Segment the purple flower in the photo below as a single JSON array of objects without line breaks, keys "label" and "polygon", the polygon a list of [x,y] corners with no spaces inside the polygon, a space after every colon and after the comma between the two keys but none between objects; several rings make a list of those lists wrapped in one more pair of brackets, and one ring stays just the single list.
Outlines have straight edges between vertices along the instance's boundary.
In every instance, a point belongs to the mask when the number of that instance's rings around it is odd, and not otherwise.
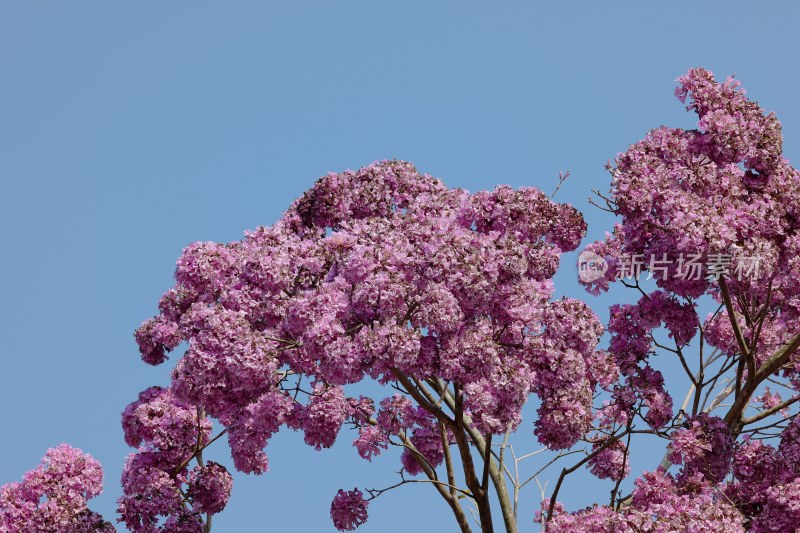
[{"label": "purple flower", "polygon": [[34,531],[44,533],[99,531],[107,533],[114,531],[114,527],[99,515],[87,509],[87,501],[101,493],[103,474],[101,466],[92,456],[65,443],[48,450],[38,467],[26,473],[21,482],[13,482],[0,487],[0,531]]},{"label": "purple flower", "polygon": [[217,463],[210,461],[204,466],[198,466],[190,473],[187,495],[192,501],[192,507],[194,511],[201,513],[215,514],[223,510],[229,499],[233,483],[232,477],[225,467]]},{"label": "purple flower", "polygon": [[340,489],[332,501],[330,513],[334,526],[341,531],[350,531],[354,530],[365,522],[368,517],[367,509],[368,501],[364,499],[362,492],[357,489],[345,492],[344,490]]}]

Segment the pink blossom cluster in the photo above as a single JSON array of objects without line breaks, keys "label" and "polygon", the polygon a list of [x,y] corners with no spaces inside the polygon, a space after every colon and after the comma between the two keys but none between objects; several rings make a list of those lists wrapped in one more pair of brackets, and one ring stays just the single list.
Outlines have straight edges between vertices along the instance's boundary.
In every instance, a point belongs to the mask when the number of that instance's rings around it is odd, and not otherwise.
[{"label": "pink blossom cluster", "polygon": [[635,412],[643,412],[643,418],[654,429],[662,427],[672,419],[672,398],[664,387],[664,378],[660,372],[651,368],[647,359],[653,351],[651,332],[663,324],[678,347],[684,346],[696,335],[697,315],[692,304],[679,302],[677,298],[663,291],[655,291],[645,295],[635,304],[611,305],[608,327],[611,337],[608,350],[625,377],[624,381],[614,387],[612,404],[604,409],[603,417],[618,422],[627,423]]},{"label": "pink blossom cluster", "polygon": [[680,482],[692,478],[698,473],[705,479],[712,483],[720,483],[729,472],[733,455],[734,444],[730,431],[724,421],[718,417],[702,413],[693,419],[687,421],[687,427],[673,431],[671,435],[671,440],[669,458],[672,463],[683,465],[682,473],[678,478]]},{"label": "pink blossom cluster", "polygon": [[693,303],[681,302],[674,296],[665,291],[658,290],[642,296],[636,304],[616,304],[611,306],[608,330],[611,335],[606,366],[613,377],[615,369],[622,375],[622,379],[615,381],[611,387],[611,399],[593,415],[603,424],[627,425],[637,413],[653,429],[662,428],[673,419],[673,401],[665,386],[662,373],[652,368],[648,359],[654,350],[652,332],[663,324],[678,348],[686,346],[694,337],[697,330],[698,320]]},{"label": "pink blossom cluster", "polygon": [[224,467],[216,463],[199,464],[189,471],[189,463],[210,440],[211,422],[198,407],[192,406],[179,399],[168,389],[152,387],[141,393],[136,401],[127,406],[122,415],[122,424],[126,442],[139,450],[127,458],[122,477],[123,494],[118,501],[119,521],[124,523],[128,529],[137,533],[152,533],[160,531],[171,533],[201,533],[204,523],[202,515],[218,513],[226,506],[232,486],[232,478]]},{"label": "pink blossom cluster", "polygon": [[217,463],[210,461],[204,465],[194,469],[190,474],[188,483],[187,498],[192,501],[193,509],[200,513],[215,514],[223,510],[229,500],[233,482],[232,477],[225,467]]},{"label": "pink blossom cluster", "polygon": [[354,445],[361,456],[369,460],[396,439],[408,438],[417,451],[406,450],[401,459],[407,473],[417,474],[425,463],[436,466],[443,458],[440,430],[432,415],[397,398],[387,398],[372,421],[372,406],[346,396],[342,387],[369,377],[385,384],[403,376],[417,380],[439,380],[462,391],[464,409],[481,433],[501,433],[520,424],[520,412],[532,391],[542,400],[535,431],[540,441],[553,448],[568,448],[586,433],[592,420],[592,398],[597,385],[608,386],[617,377],[616,365],[596,346],[603,329],[587,305],[573,299],[552,300],[552,280],[562,252],[576,249],[587,228],[579,212],[569,205],[554,203],[537,189],[503,187],[474,194],[452,188],[400,161],[381,161],[359,170],[326,175],[290,207],[276,224],[247,233],[244,240],[228,244],[196,243],[187,247],[176,265],[176,285],[161,298],[159,315],[143,323],[135,335],[145,361],[157,365],[184,340],[189,347],[174,369],[170,390],[176,400],[197,408],[224,424],[237,470],[260,473],[268,469],[264,449],[270,437],[284,425],[304,432],[306,443],[318,449],[331,447],[345,422],[360,429]]},{"label": "pink blossom cluster", "polygon": [[610,318],[608,328],[611,338],[609,348],[621,370],[626,372],[634,368],[639,363],[646,360],[653,348],[650,335],[652,331],[663,324],[678,347],[686,346],[697,333],[698,317],[693,305],[689,303],[681,303],[675,296],[663,291],[659,290],[645,295],[635,304],[616,304],[610,307]]},{"label": "pink blossom cluster", "polygon": [[101,466],[92,456],[66,444],[48,449],[38,467],[26,473],[21,482],[13,482],[0,487],[0,531],[35,533],[61,533],[67,531],[79,533],[115,531],[115,527],[87,507],[87,501],[101,493],[103,474]]},{"label": "pink blossom cluster", "polygon": [[753,398],[754,401],[761,404],[761,409],[767,410],[778,407],[783,401],[782,397],[780,393],[771,391],[770,387],[766,386],[762,394]]},{"label": "pink blossom cluster", "polygon": [[[654,264],[665,266],[650,272],[659,289],[648,293],[636,282],[625,281],[641,291],[639,302],[611,306],[608,328],[611,337],[608,351],[623,378],[612,387],[612,398],[594,415],[602,426],[625,426],[638,414],[655,430],[670,438],[669,461],[683,467],[675,478],[660,471],[639,478],[632,503],[619,508],[597,507],[572,514],[560,512],[548,526],[548,531],[583,531],[596,528],[611,531],[794,531],[800,523],[798,483],[795,462],[798,422],[793,422],[783,431],[778,449],[755,439],[735,443],[742,429],[733,422],[701,412],[680,426],[672,414],[672,400],[664,388],[663,376],[652,368],[654,354],[665,351],[686,367],[685,350],[702,330],[701,343],[709,343],[731,361],[742,360],[730,381],[741,389],[750,376],[747,361],[757,370],[796,333],[800,307],[800,285],[796,274],[800,261],[800,175],[782,156],[781,125],[773,114],[767,114],[731,79],[719,84],[707,70],[693,69],[678,79],[677,97],[699,116],[698,129],[657,128],[609,164],[613,184],[607,206],[622,218],[604,240],[589,245],[587,250],[603,258],[608,267],[600,279],[580,281],[595,295],[618,279],[624,257],[640,257],[643,270]],[[748,258],[759,257],[759,270],[750,276],[719,275],[708,268],[711,258],[730,253],[733,268]],[[675,273],[684,256],[697,257],[705,270],[696,280]],[[796,389],[799,385],[800,356],[795,353],[775,374],[782,373]],[[697,298],[708,294],[719,303],[719,309],[702,321],[695,312]],[[590,471],[601,477],[607,475],[614,452],[605,451],[590,460]],[[781,396],[768,390],[755,398],[763,412],[781,406]],[[666,346],[657,341],[654,330],[663,326],[671,339]],[[752,387],[738,394],[753,395]]]},{"label": "pink blossom cluster", "polygon": [[[422,408],[413,404],[405,395],[397,394],[382,400],[374,419],[359,428],[359,434],[353,443],[361,457],[369,461],[388,447],[389,443],[399,443],[405,436],[413,447],[413,450],[406,446],[401,457],[401,462],[405,471],[412,475],[417,475],[426,467],[435,468],[441,464],[444,458],[441,429],[433,415]],[[449,444],[454,444],[454,435],[448,427],[445,431],[445,438]]]},{"label": "pink blossom cluster", "polygon": [[616,439],[609,445],[606,438],[596,440],[592,446],[593,451],[601,450],[591,457],[588,462],[590,472],[600,479],[610,479],[617,481],[626,478],[630,471],[630,461],[628,455],[628,451],[624,443]]},{"label": "pink blossom cluster", "polygon": [[758,440],[747,440],[737,448],[733,463],[734,480],[725,487],[726,496],[750,519],[752,525],[750,531],[761,533],[776,531],[793,531],[800,523],[800,419],[796,418],[781,432],[781,439],[777,448]]},{"label": "pink blossom cluster", "polygon": [[[697,68],[679,78],[676,93],[699,116],[698,129],[686,130],[664,127],[652,131],[642,140],[617,157],[612,172],[612,205],[622,221],[606,239],[588,246],[590,250],[606,258],[611,266],[624,254],[642,254],[645,267],[653,260],[669,259],[674,270],[680,255],[699,254],[704,262],[716,254],[730,254],[733,266],[749,257],[759,257],[758,276],[727,277],[730,292],[744,296],[734,299],[734,310],[748,342],[756,341],[759,362],[787,340],[791,327],[800,316],[800,288],[796,274],[800,258],[800,176],[782,155],[781,125],[774,114],[765,114],[756,102],[747,99],[738,82],[731,79],[719,84],[710,72]],[[705,270],[698,280],[681,279],[672,272],[651,272],[660,287],[678,297],[696,298],[703,294],[710,294],[719,299],[719,282]],[[736,353],[737,347],[725,309],[707,322],[708,341],[729,353]],[[751,328],[749,317],[752,313],[743,303],[768,300],[771,305],[763,327]],[[603,277],[586,285],[592,293],[607,289],[609,282],[617,279],[617,268],[609,268]]]},{"label": "pink blossom cluster", "polygon": [[606,506],[598,505],[573,513],[565,513],[562,507],[556,505],[553,518],[548,522],[546,532],[551,533],[584,533],[588,531],[607,533],[638,533],[642,532],[669,533],[689,531],[696,532],[726,532],[736,533],[745,531],[745,518],[712,484],[702,481],[687,485],[681,485],[669,474],[660,469],[654,472],[647,472],[636,480],[630,503],[618,510]]},{"label": "pink blossom cluster", "polygon": [[345,491],[340,489],[332,501],[330,513],[334,526],[341,531],[350,531],[354,530],[366,521],[368,517],[367,509],[368,505],[368,501],[364,499],[362,492],[357,489],[350,491]]}]

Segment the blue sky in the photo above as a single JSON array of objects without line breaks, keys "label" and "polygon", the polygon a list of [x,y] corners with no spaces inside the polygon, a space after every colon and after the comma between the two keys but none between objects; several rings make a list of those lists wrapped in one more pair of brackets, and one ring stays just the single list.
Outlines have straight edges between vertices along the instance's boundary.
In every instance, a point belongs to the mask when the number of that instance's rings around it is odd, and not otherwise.
[{"label": "blue sky", "polygon": [[[131,332],[154,311],[160,294],[170,286],[174,263],[185,245],[196,240],[237,241],[245,229],[271,224],[319,175],[394,157],[412,161],[423,171],[475,192],[502,183],[554,189],[561,169],[573,173],[557,196],[584,211],[591,227],[586,242],[600,238],[613,221],[585,202],[592,188],[608,189],[604,163],[659,124],[692,127],[694,119],[672,95],[675,78],[693,66],[705,66],[720,76],[736,74],[752,97],[783,120],[786,157],[800,157],[800,108],[796,101],[799,75],[795,26],[799,9],[791,2],[750,3],[528,2],[377,2],[351,0],[336,2],[5,2],[0,5],[0,228],[2,296],[0,303],[0,419],[0,484],[14,480],[36,464],[47,448],[66,441],[96,456],[106,468],[106,489],[92,507],[112,518],[126,448],[118,414],[144,387],[168,382],[168,367],[149,367],[140,361]],[[383,457],[371,465],[359,460],[344,433],[333,450],[317,453],[290,433],[277,436],[268,448],[272,471],[261,477],[237,475],[230,507],[215,520],[215,531],[330,531],[329,504],[338,487],[391,485],[398,457]],[[448,508],[425,486],[404,487],[373,502],[364,532],[453,531]],[[564,500],[575,509],[611,489],[581,476],[565,485]],[[558,293],[582,297],[569,256],[556,280]],[[523,492],[521,530],[530,532],[539,494]],[[520,448],[535,450],[530,420],[520,430]],[[591,298],[589,303],[605,318],[609,298]],[[639,465],[652,468],[660,452],[654,449]],[[223,459],[228,455],[221,444],[208,456]]]}]

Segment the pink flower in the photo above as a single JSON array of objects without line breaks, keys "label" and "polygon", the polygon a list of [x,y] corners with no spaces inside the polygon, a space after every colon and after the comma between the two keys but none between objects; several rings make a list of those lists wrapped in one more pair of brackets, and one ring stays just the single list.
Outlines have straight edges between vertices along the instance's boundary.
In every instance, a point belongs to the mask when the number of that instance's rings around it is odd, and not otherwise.
[{"label": "pink flower", "polygon": [[357,489],[345,492],[341,488],[332,501],[330,514],[334,525],[339,531],[350,531],[354,530],[365,522],[368,517],[367,509],[368,501],[364,499],[362,492]]},{"label": "pink flower", "polygon": [[[626,477],[630,471],[630,461],[624,444],[617,439],[616,441],[591,458],[588,463],[590,471],[600,479],[610,479],[617,481]],[[605,444],[605,440],[597,440],[593,445],[593,452]]]},{"label": "pink flower", "polygon": [[204,466],[195,467],[189,478],[187,495],[192,501],[192,507],[195,512],[213,514],[222,511],[226,505],[230,496],[233,483],[232,477],[225,467],[217,463],[210,461]]},{"label": "pink flower", "polygon": [[44,533],[99,531],[107,533],[115,529],[100,516],[87,508],[87,501],[101,493],[103,474],[101,466],[92,456],[64,443],[48,450],[38,467],[26,473],[21,482],[13,482],[0,487],[0,531],[34,531]]},{"label": "pink flower", "polygon": [[387,444],[388,440],[386,436],[380,428],[376,426],[369,426],[360,428],[358,437],[353,444],[357,448],[359,456],[371,462],[372,457],[380,454],[382,449],[387,449]]}]

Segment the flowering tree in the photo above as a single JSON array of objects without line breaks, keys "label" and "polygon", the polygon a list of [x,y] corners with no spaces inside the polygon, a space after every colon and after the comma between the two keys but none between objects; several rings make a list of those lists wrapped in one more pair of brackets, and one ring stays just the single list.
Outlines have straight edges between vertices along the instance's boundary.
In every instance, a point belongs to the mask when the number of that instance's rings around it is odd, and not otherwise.
[{"label": "flowering tree", "polygon": [[[676,95],[700,116],[699,130],[656,129],[609,165],[613,184],[602,205],[622,219],[605,240],[586,249],[602,268],[583,282],[590,292],[606,291],[614,281],[637,292],[638,302],[612,306],[607,350],[598,348],[604,329],[585,302],[553,296],[553,279],[562,253],[577,249],[587,229],[580,212],[532,188],[473,193],[450,188],[401,161],[382,161],[362,169],[324,176],[271,227],[261,227],[231,244],[195,243],[186,248],[176,267],[176,285],[161,298],[158,315],[141,325],[135,335],[145,362],[158,366],[183,342],[188,346],[173,371],[171,387],[146,389],[121,416],[126,442],[138,450],[126,460],[118,520],[133,531],[207,532],[228,500],[233,479],[222,465],[203,459],[206,448],[225,436],[237,471],[260,474],[268,471],[267,442],[283,426],[304,433],[305,443],[318,449],[331,447],[344,427],[354,429],[356,451],[365,461],[391,448],[400,448],[400,480],[391,488],[340,490],[333,498],[330,515],[337,530],[351,531],[366,521],[368,503],[397,485],[426,483],[445,501],[462,531],[471,531],[470,509],[482,531],[517,531],[519,493],[539,472],[521,482],[510,436],[520,427],[551,452],[562,470],[536,518],[549,531],[788,531],[800,526],[800,422],[791,411],[800,382],[799,286],[793,273],[800,250],[800,177],[781,155],[780,123],[751,102],[731,79],[721,85],[705,70],[695,69],[680,79]],[[0,490],[0,531],[102,531],[114,528],[87,508],[86,500],[100,491],[102,472],[92,458],[64,445],[48,452],[40,468]],[[568,476],[582,468],[611,483],[611,499],[572,514],[556,501]],[[662,463],[637,478],[630,495],[619,490],[628,474],[632,438],[644,434],[665,440],[668,450]],[[666,360],[684,370],[692,387],[678,410],[655,363]],[[363,380],[372,380],[388,390],[382,399],[354,395]],[[532,425],[523,424],[520,412],[533,394],[539,414]],[[701,321],[696,310],[703,298],[715,302],[715,311]],[[655,291],[639,281],[644,275],[655,280]]]},{"label": "flowering tree", "polygon": [[[521,409],[532,391],[542,399],[536,431],[541,441],[559,449],[574,445],[590,426],[592,395],[598,383],[612,380],[606,354],[595,349],[602,328],[585,303],[564,299],[550,302],[553,277],[562,251],[576,249],[586,229],[582,217],[572,206],[554,204],[540,190],[502,188],[474,195],[446,188],[439,180],[421,175],[408,163],[394,161],[323,177],[271,228],[260,228],[233,244],[196,243],[185,250],[176,270],[177,285],[160,302],[161,313],[136,332],[145,362],[163,363],[166,351],[187,340],[190,346],[173,373],[171,396],[222,423],[237,470],[261,474],[267,470],[266,441],[282,426],[303,431],[308,446],[330,448],[345,423],[359,431],[353,446],[366,461],[390,446],[401,447],[404,474],[423,477],[448,504],[463,531],[471,529],[460,495],[473,499],[484,531],[493,529],[490,491],[495,490],[507,529],[515,529],[514,511],[503,476],[501,457],[492,457],[492,442],[518,427]],[[330,512],[337,529],[352,530],[366,519],[367,500],[360,490],[337,493]],[[347,395],[345,389],[369,377],[391,389],[381,401]],[[153,514],[170,515],[179,508],[165,503],[142,520],[135,510],[128,526],[151,523]],[[163,476],[162,458],[148,451],[132,458]],[[175,439],[204,448],[208,434]],[[187,447],[166,464],[184,466]],[[141,489],[133,484],[124,497],[136,499]],[[383,491],[369,491],[372,499]]]},{"label": "flowering tree", "polygon": [[[641,294],[637,303],[611,307],[609,351],[621,376],[611,390],[611,400],[597,410],[597,430],[611,446],[586,458],[601,464],[600,474],[625,463],[625,446],[617,444],[641,428],[670,441],[667,455],[657,470],[638,479],[632,496],[613,496],[609,506],[598,506],[569,516],[551,499],[546,513],[553,531],[584,531],[592,527],[608,531],[677,530],[791,531],[800,526],[800,422],[789,408],[799,399],[800,373],[799,287],[796,274],[800,249],[799,174],[783,157],[780,122],[746,97],[735,80],[717,83],[710,72],[695,68],[679,79],[675,95],[699,115],[699,129],[687,131],[664,127],[652,131],[608,166],[612,176],[611,195],[603,198],[606,208],[623,219],[605,241],[591,244],[588,251],[615,267],[585,284],[591,293],[605,290],[615,280]],[[657,358],[666,358],[684,370],[692,388],[676,414],[661,374],[650,365]],[[703,320],[697,314],[698,299],[710,296],[716,309]],[[655,280],[658,289],[647,293],[639,283],[642,270]],[[668,332],[668,340],[658,338],[653,331],[663,325]],[[676,476],[666,473],[671,464],[683,465]],[[768,383],[786,397],[762,387]],[[572,470],[563,470],[556,493],[564,476]]]}]

